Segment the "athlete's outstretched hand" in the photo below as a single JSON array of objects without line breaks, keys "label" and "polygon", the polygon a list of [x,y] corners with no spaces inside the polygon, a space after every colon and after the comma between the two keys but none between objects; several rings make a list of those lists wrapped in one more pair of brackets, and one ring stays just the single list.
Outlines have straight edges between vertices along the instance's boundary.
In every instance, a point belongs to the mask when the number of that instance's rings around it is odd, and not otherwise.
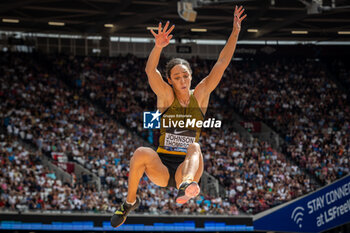
[{"label": "athlete's outstretched hand", "polygon": [[168,20],[165,26],[164,27],[162,31],[162,26],[161,22],[159,23],[158,30],[158,34],[156,34],[151,28],[151,32],[155,38],[155,43],[156,47],[162,48],[166,47],[169,43],[171,39],[174,36],[170,35],[169,35],[173,29],[174,29],[175,25],[171,25],[173,26],[168,30],[167,30],[169,25],[169,21]]},{"label": "athlete's outstretched hand", "polygon": [[241,22],[245,19],[247,15],[246,14],[241,17],[241,16],[243,13],[245,9],[241,6],[239,8],[236,6],[235,8],[234,15],[233,30],[236,35],[238,35],[241,29]]}]

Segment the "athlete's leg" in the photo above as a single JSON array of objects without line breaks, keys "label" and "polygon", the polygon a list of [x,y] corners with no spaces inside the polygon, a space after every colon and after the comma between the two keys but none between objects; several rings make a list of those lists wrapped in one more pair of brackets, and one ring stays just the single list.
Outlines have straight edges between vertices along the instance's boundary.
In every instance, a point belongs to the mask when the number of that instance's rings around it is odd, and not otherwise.
[{"label": "athlete's leg", "polygon": [[140,147],[136,149],[130,161],[130,168],[128,180],[128,188],[127,203],[133,203],[136,199],[136,195],[139,183],[140,180],[144,173],[144,171],[151,181],[157,185],[162,187],[166,187],[168,183],[169,177],[170,176],[168,170],[164,164],[161,161],[157,153],[153,149],[146,147]]},{"label": "athlete's leg", "polygon": [[186,182],[190,183],[193,181],[199,182],[200,179],[202,175],[204,167],[203,162],[203,157],[198,143],[193,143],[188,146],[188,147],[186,156],[184,162],[180,164],[176,171],[175,177],[177,189],[178,188],[182,182]]},{"label": "athlete's leg", "polygon": [[199,194],[200,190],[198,183],[203,172],[203,159],[199,144],[198,143],[190,144],[187,150],[187,154],[183,163],[181,163],[176,172],[175,177],[177,187],[179,190],[176,199],[176,203],[181,204],[185,203],[192,198],[197,196]]},{"label": "athlete's leg", "polygon": [[168,170],[162,163],[157,153],[153,149],[145,147],[139,147],[134,153],[130,161],[130,168],[128,182],[128,189],[127,202],[122,204],[119,209],[115,212],[111,219],[111,224],[113,227],[117,227],[123,224],[125,221],[129,212],[134,210],[138,207],[140,203],[140,199],[136,197],[139,182],[141,178],[145,172],[152,182],[159,186],[166,187],[170,176]]}]

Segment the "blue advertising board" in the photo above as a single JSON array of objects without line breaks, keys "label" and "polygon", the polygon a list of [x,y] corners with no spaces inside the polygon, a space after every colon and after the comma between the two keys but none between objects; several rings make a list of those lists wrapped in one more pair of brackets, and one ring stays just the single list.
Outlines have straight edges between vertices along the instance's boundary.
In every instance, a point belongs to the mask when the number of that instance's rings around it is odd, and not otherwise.
[{"label": "blue advertising board", "polygon": [[283,205],[280,207],[276,207],[275,211],[268,210],[265,212],[254,217],[254,229],[256,230],[294,232],[321,232],[350,222],[350,175],[349,175],[341,179],[314,192]]},{"label": "blue advertising board", "polygon": [[0,233],[9,230],[40,230],[44,232],[49,231],[78,231],[82,232],[93,231],[101,231],[105,232],[120,231],[126,232],[130,231],[157,232],[155,231],[166,232],[228,232],[233,232],[254,231],[252,217],[250,216],[208,216],[186,215],[154,215],[131,213],[124,224],[116,229],[111,226],[110,221],[110,213],[89,213],[83,214],[78,212],[74,213],[30,212],[20,213],[13,211],[0,211]]}]

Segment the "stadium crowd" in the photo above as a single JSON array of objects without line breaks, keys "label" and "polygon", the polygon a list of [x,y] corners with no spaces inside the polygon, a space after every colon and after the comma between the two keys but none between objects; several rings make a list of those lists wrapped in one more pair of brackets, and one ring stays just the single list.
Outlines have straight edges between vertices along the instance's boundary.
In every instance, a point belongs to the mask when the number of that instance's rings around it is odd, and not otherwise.
[{"label": "stadium crowd", "polygon": [[91,201],[96,193],[82,192],[78,187],[73,189],[66,184],[63,184],[61,180],[57,179],[54,172],[43,166],[41,162],[41,152],[31,152],[24,148],[15,136],[7,136],[0,134],[0,180],[1,185],[0,194],[0,209],[21,210],[19,211],[48,209],[49,210],[84,209],[88,206],[93,207],[95,203]]},{"label": "stadium crowd", "polygon": [[323,64],[319,61],[311,60],[297,60],[290,59],[284,60],[259,62],[254,66],[247,64],[241,69],[236,72],[237,79],[233,79],[228,86],[231,91],[231,106],[238,110],[244,117],[263,120],[283,135],[288,144],[284,152],[297,161],[299,165],[314,174],[322,183],[329,183],[341,177],[349,172],[350,142],[350,108],[348,102],[348,96],[333,82]]},{"label": "stadium crowd", "polygon": [[[80,163],[100,177],[102,185],[102,192],[97,192],[96,188],[86,186],[70,187],[66,186],[54,190],[54,195],[63,196],[58,204],[58,210],[71,210],[104,211],[113,212],[120,203],[124,200],[127,193],[128,161],[134,150],[144,142],[139,139],[131,136],[131,133],[100,112],[77,93],[67,88],[43,63],[40,59],[26,59],[25,55],[4,54],[0,60],[0,74],[2,78],[0,99],[1,119],[2,125],[6,127],[7,134],[36,145],[39,150],[50,156],[52,152],[62,152],[68,154]],[[184,206],[180,206],[174,203],[172,199],[164,199],[165,195],[173,197],[175,191],[157,188],[148,181],[146,176],[140,185],[140,194],[142,198],[142,205],[138,211],[154,213],[181,213],[185,212],[203,214],[221,214],[225,213],[238,214],[237,208],[226,200],[219,199],[201,195]],[[42,196],[44,203],[39,208],[47,210],[52,209],[47,196]],[[1,193],[5,201],[4,207],[19,209],[8,204],[9,199],[2,188]],[[71,196],[83,201],[84,206],[76,205],[69,202]],[[34,194],[27,192],[28,197]]]},{"label": "stadium crowd", "polygon": [[348,93],[350,92],[350,71],[349,67],[350,63],[345,59],[331,59],[333,60],[329,60],[327,64],[330,71],[331,72],[332,72],[339,82]]},{"label": "stadium crowd", "polygon": [[[234,109],[247,119],[262,120],[272,127],[284,137],[288,145],[284,150],[285,154],[294,159],[299,165],[312,173],[323,183],[329,183],[349,173],[349,162],[350,144],[349,135],[350,109],[347,94],[341,91],[327,74],[325,63],[316,60],[296,59],[291,58],[267,61],[244,61],[235,66],[231,64],[226,71],[218,88],[214,91],[209,107],[215,112],[221,112],[222,117],[228,121],[232,120],[230,109]],[[142,129],[142,110],[154,110],[155,97],[147,85],[138,85],[146,82],[147,79],[143,71],[145,60],[130,55],[126,58],[108,59],[102,59],[89,57],[77,58],[71,57],[69,61],[65,60],[58,60],[58,64],[64,64],[58,70],[68,69],[75,79],[77,87],[92,98],[96,99],[108,109],[111,115],[114,115],[124,122],[132,129],[147,137],[148,132]],[[192,58],[190,62],[194,74],[193,87],[210,71],[213,61]],[[346,69],[341,62],[341,77],[346,77]],[[112,104],[119,101],[122,105]],[[132,78],[133,82],[124,82]],[[163,63],[158,67],[164,67]]]},{"label": "stadium crowd", "polygon": [[[202,153],[207,152],[207,158],[205,158],[206,170],[211,173],[208,169],[208,160],[212,159],[211,164],[215,166],[213,171],[221,171],[220,175],[213,172],[221,181],[227,187],[223,181],[240,176],[245,184],[240,186],[235,183],[231,186],[231,200],[238,205],[246,212],[255,213],[263,210],[311,191],[315,188],[296,166],[286,163],[283,155],[277,156],[277,152],[272,150],[266,143],[258,142],[247,146],[247,142],[242,142],[235,133],[227,128],[225,134],[221,134],[214,143],[216,132],[207,132],[207,135],[214,135],[206,139],[202,134]],[[130,56],[113,59],[85,57],[60,58],[56,60],[57,73],[62,72],[61,76],[75,85],[78,90],[82,91],[93,100],[96,100],[106,108],[110,114],[123,121],[130,128],[147,137],[147,131],[142,128],[142,113],[145,109],[154,111],[155,105],[155,96],[147,85],[139,85],[148,81],[143,71],[145,60]],[[232,110],[227,111],[225,97],[221,91],[216,90],[209,111],[216,113],[215,118],[229,122]],[[239,165],[233,166],[234,153],[230,153],[227,145],[235,145],[230,139],[236,139],[240,145],[245,145],[241,150],[239,159],[246,162],[250,160],[250,164],[268,163],[263,167],[256,167],[256,175],[250,172],[251,167]],[[210,62],[194,58],[192,60],[195,80],[193,86],[209,72]],[[216,160],[219,155],[226,165],[218,169]],[[270,154],[267,156],[250,156],[253,149],[255,154]],[[271,183],[280,182],[279,187],[268,187]],[[255,179],[258,173],[261,180],[257,184]],[[283,184],[284,179],[297,181]],[[229,90],[225,84],[221,88],[225,91]],[[119,100],[122,104],[111,105]],[[263,198],[270,199],[266,205]],[[275,177],[271,177],[272,171],[276,173]],[[240,175],[237,171],[244,168]],[[228,79],[229,75],[225,74],[224,78]],[[274,160],[269,159],[273,155]],[[290,173],[292,166],[294,170]],[[237,186],[239,191],[235,190]]]},{"label": "stadium crowd", "polygon": [[[311,61],[289,62],[279,61],[243,63],[230,65],[219,86],[214,92],[211,99],[210,112],[217,118],[229,123],[233,108],[247,118],[262,120],[284,135],[288,143],[283,154],[272,149],[268,143],[257,140],[245,141],[227,125],[220,131],[213,129],[203,131],[200,143],[205,162],[205,170],[219,179],[226,190],[226,198],[213,198],[202,194],[184,206],[176,205],[173,200],[176,191],[157,188],[144,177],[140,185],[142,204],[138,211],[150,213],[168,213],[239,214],[238,208],[247,213],[256,213],[314,190],[315,186],[299,168],[287,159],[292,158],[322,181],[330,182],[349,172],[349,108],[346,104],[347,98],[327,77],[321,66]],[[79,194],[88,195],[85,207],[66,207],[67,210],[79,210],[112,211],[125,199],[127,188],[128,162],[133,151],[145,142],[133,135],[130,131],[134,131],[156,145],[156,136],[142,128],[142,111],[155,109],[155,96],[149,88],[144,71],[145,60],[132,56],[113,58],[73,57],[57,57],[42,59],[29,55],[20,55],[5,53],[0,59],[0,73],[2,81],[0,90],[1,112],[0,118],[9,135],[16,135],[22,139],[33,143],[47,155],[54,151],[67,153],[76,160],[101,178],[102,190],[97,195],[95,187],[79,186],[79,190],[87,190]],[[194,74],[193,86],[209,72],[213,62],[194,58],[190,61]],[[65,184],[63,193],[67,196],[80,196],[75,188]],[[97,110],[96,106],[107,110],[109,116]],[[61,80],[72,83],[76,88],[71,89]],[[5,198],[4,192],[1,188],[1,197]],[[49,198],[41,197],[46,202]],[[7,203],[7,208],[13,207]]]},{"label": "stadium crowd", "polygon": [[257,213],[300,196],[316,189],[315,185],[311,183],[310,179],[296,166],[287,161],[285,156],[272,149],[268,143],[260,141],[255,138],[250,141],[243,140],[239,135],[231,130],[211,130],[208,132],[203,132],[202,139],[203,144],[207,146],[202,149],[205,159],[205,166],[207,171],[218,179],[225,187],[227,195],[233,203],[236,203],[240,209],[248,213]]}]

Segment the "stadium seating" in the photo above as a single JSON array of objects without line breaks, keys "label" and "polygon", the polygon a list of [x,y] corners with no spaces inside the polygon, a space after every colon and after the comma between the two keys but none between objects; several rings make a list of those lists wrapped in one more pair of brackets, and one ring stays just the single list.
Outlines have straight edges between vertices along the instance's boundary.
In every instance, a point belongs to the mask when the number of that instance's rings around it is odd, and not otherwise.
[{"label": "stadium seating", "polygon": [[[197,214],[238,214],[239,210],[249,213],[257,213],[314,190],[316,186],[307,174],[289,160],[293,159],[301,167],[309,171],[322,182],[329,183],[349,172],[349,108],[346,95],[327,76],[322,64],[315,61],[296,61],[289,59],[276,61],[250,61],[230,65],[217,89],[213,92],[208,112],[224,122],[229,122],[234,111],[249,119],[262,120],[284,136],[287,142],[283,153],[276,152],[268,143],[255,139],[248,141],[243,139],[226,124],[222,130],[209,129],[203,131],[200,143],[205,163],[205,170],[217,178],[226,190],[226,197],[208,197],[203,194],[182,207],[174,203],[175,191],[156,187],[145,177],[141,180],[139,193],[143,202],[138,211],[154,214],[192,213]],[[16,137],[36,145],[44,154],[49,155],[53,152],[63,152],[99,176],[104,190],[99,193],[93,188],[80,184],[76,187],[59,187],[56,194],[62,200],[54,207],[63,210],[112,212],[125,198],[127,190],[128,162],[134,150],[146,142],[134,135],[132,131],[157,146],[157,134],[142,128],[142,111],[155,109],[156,99],[148,85],[144,69],[145,60],[132,56],[108,58],[62,56],[48,57],[44,55],[3,53],[0,59],[0,74],[2,78],[0,93],[1,124],[7,129],[6,138]],[[193,87],[208,73],[214,61],[194,58],[190,61],[194,74]],[[1,208],[19,209],[16,205],[10,205],[9,199],[1,188],[1,203],[6,203]],[[41,209],[52,209],[49,199],[42,197],[44,204]],[[1,151],[6,151],[2,145]]]}]

